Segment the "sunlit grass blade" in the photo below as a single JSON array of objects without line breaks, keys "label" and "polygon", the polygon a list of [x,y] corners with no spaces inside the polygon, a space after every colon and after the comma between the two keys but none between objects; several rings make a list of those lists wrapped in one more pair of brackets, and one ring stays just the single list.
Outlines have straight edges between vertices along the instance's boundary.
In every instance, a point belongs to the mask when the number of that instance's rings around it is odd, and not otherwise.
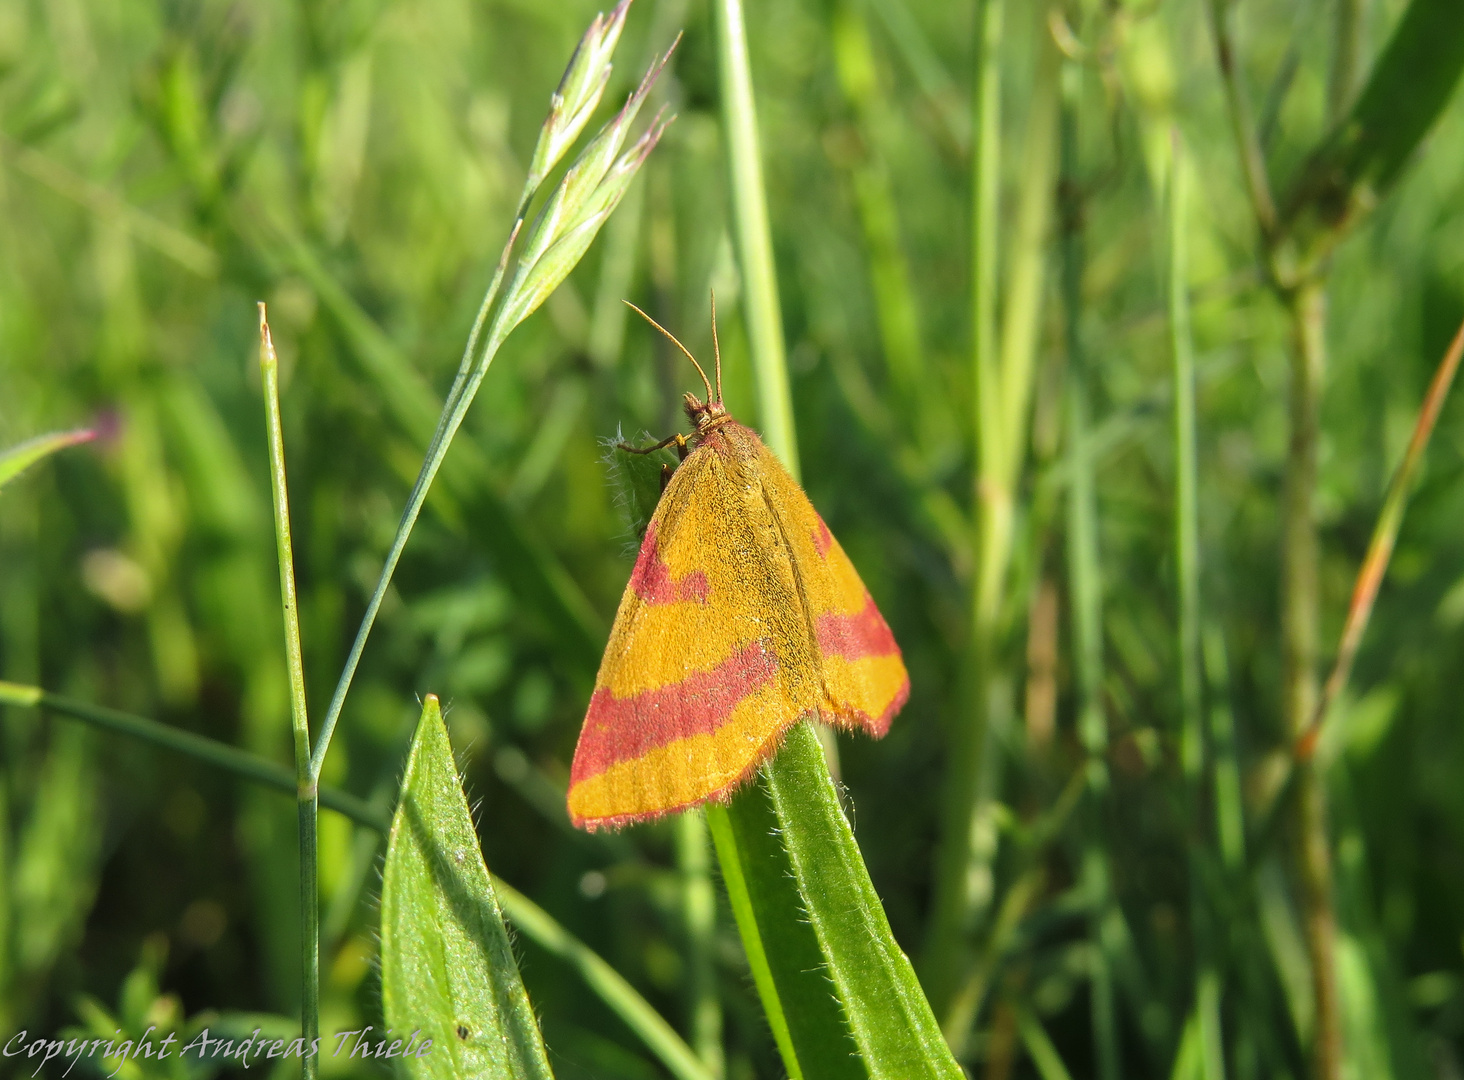
[{"label": "sunlit grass blade", "polygon": [[[310,771],[310,738],[295,578],[294,562],[279,394],[279,365],[266,316],[265,303],[259,303],[259,361],[265,405],[277,555],[279,570],[297,785],[300,886],[302,993],[302,1038],[312,1045],[319,1032],[319,933],[320,925],[317,836],[317,783]],[[302,1060],[304,1080],[313,1080],[319,1069],[319,1057],[308,1057]]]},{"label": "sunlit grass blade", "polygon": [[997,346],[998,222],[1001,167],[1001,59],[1004,0],[982,0],[976,7],[972,112],[973,117],[970,246],[971,373],[974,403],[971,425],[976,475],[973,487],[974,520],[968,537],[970,576],[970,618],[959,713],[952,724],[932,910],[922,955],[922,976],[936,1011],[944,1017],[957,989],[971,931],[991,902],[992,831],[986,805],[984,766],[989,751],[986,689],[991,673],[993,637],[1004,559],[996,543],[1012,513],[996,471],[1002,448]]},{"label": "sunlit grass blade", "polygon": [[62,449],[92,440],[97,436],[90,428],[72,431],[55,433],[39,436],[0,452],[0,488],[12,480],[27,468],[48,456]]},{"label": "sunlit grass blade", "polygon": [[742,0],[715,0],[718,58],[723,124],[730,172],[734,231],[744,293],[743,301],[757,386],[759,425],[764,440],[797,480],[801,476],[791,393],[786,366],[786,352],[766,196]]},{"label": "sunlit grass blade", "polygon": [[1415,477],[1464,353],[1464,324],[1461,325],[1434,374],[1424,398],[1405,454],[1392,478],[1354,586],[1334,665],[1317,703],[1310,725],[1298,740],[1294,751],[1300,761],[1310,760],[1319,744],[1332,707],[1345,686],[1391,558]]},{"label": "sunlit grass blade", "polygon": [[383,873],[381,907],[381,985],[386,1024],[398,1032],[420,1031],[432,1044],[426,1053],[404,1056],[399,1062],[409,1075],[424,1080],[467,1080],[481,1075],[526,1080],[546,1080],[552,1075],[533,1011],[521,980],[462,789],[436,696],[428,695],[410,753],[390,834]]},{"label": "sunlit grass blade", "polygon": [[780,824],[767,783],[760,780],[738,795],[728,807],[709,805],[706,812],[728,897],[767,1020],[790,1080],[854,1080],[870,1076],[831,986],[819,940],[810,921],[790,856],[779,832]]},{"label": "sunlit grass blade", "polygon": [[1096,472],[1090,420],[1091,375],[1082,327],[1082,281],[1086,259],[1078,152],[1081,69],[1069,61],[1063,71],[1061,186],[1073,202],[1065,208],[1060,244],[1064,335],[1067,361],[1062,392],[1064,407],[1063,449],[1068,475],[1066,506],[1066,557],[1070,594],[1073,662],[1077,695],[1076,735],[1085,752],[1092,821],[1083,836],[1082,872],[1089,900],[1090,1019],[1097,1075],[1101,1080],[1118,1080],[1122,1053],[1114,988],[1113,960],[1105,929],[1117,906],[1112,890],[1112,858],[1100,826],[1101,810],[1110,795],[1106,757],[1109,745],[1109,722],[1104,697],[1104,577],[1100,546]]},{"label": "sunlit grass blade", "polygon": [[703,813],[686,812],[675,822],[677,867],[681,880],[681,904],[687,951],[687,1012],[692,1043],[700,1060],[709,1074],[718,1077],[724,1074],[723,1020],[717,982],[716,961],[716,899],[712,880],[710,839]]},{"label": "sunlit grass blade", "polygon": [[[781,842],[802,902],[802,914],[815,934],[828,980],[869,1077],[893,1080],[961,1076],[910,963],[893,938],[881,901],[874,889],[824,761],[821,743],[810,726],[802,723],[790,731],[765,781],[772,812],[781,828]],[[757,796],[756,788],[743,798]]]},{"label": "sunlit grass blade", "polygon": [[1169,235],[1168,301],[1174,387],[1175,505],[1175,562],[1178,580],[1178,644],[1181,715],[1181,767],[1191,786],[1199,784],[1203,750],[1199,514],[1194,355],[1191,335],[1187,273],[1188,192],[1189,176],[1185,149],[1176,131],[1171,140],[1171,167],[1167,190]]}]

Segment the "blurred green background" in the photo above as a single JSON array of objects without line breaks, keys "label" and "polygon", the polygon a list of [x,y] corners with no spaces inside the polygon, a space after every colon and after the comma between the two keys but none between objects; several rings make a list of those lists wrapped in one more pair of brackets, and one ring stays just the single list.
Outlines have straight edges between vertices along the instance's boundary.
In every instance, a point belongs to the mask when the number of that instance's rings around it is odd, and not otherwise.
[{"label": "blurred green background", "polygon": [[[595,3],[469,0],[0,0],[0,447],[52,429],[98,424],[104,437],[34,470],[0,495],[0,676],[160,719],[289,762],[289,721],[258,374],[255,301],[265,299],[279,350],[310,706],[321,716],[500,248],[548,99]],[[1204,4],[1008,5],[1002,51],[1002,274],[1013,264],[1035,86],[1061,57],[1064,148],[1043,236],[1030,443],[1019,479],[1012,573],[1001,606],[990,772],[1000,853],[1055,799],[1080,761],[1065,395],[1082,394],[1094,483],[1106,798],[1084,802],[1031,867],[998,854],[985,887],[999,902],[1024,881],[967,1057],[980,1076],[1038,1076],[1013,1045],[1013,1023],[1037,1016],[1074,1076],[1102,1075],[1105,1037],[1126,1076],[1169,1076],[1202,960],[1222,972],[1226,1066],[1237,1077],[1303,1076],[1311,1000],[1296,895],[1283,848],[1240,877],[1195,874],[1179,750],[1171,362],[1163,195],[1172,127],[1180,133],[1195,179],[1186,220],[1197,370],[1207,710],[1229,718],[1247,813],[1263,817],[1287,742],[1280,710],[1280,508],[1286,437],[1289,319],[1262,274]],[[639,0],[622,41],[611,99],[682,26],[686,35],[656,95],[679,116],[585,262],[498,357],[395,579],[326,766],[325,781],[364,796],[394,787],[422,693],[441,694],[490,866],[606,957],[684,1032],[691,972],[673,826],[583,836],[568,827],[561,796],[590,685],[637,540],[604,463],[607,438],[673,431],[694,372],[619,303],[632,298],[705,356],[716,289],[730,409],[757,425],[729,210],[711,14],[701,1]],[[897,937],[917,957],[928,929],[950,725],[961,722],[968,645],[972,460],[969,93],[974,5],[918,0],[753,0],[749,31],[805,487],[880,603],[912,671],[912,700],[883,742],[839,740],[852,822]],[[288,799],[71,721],[8,708],[0,735],[0,1030],[61,1031],[89,998],[193,1016],[207,1009],[290,1014],[298,1007],[295,815]],[[1464,643],[1464,412],[1447,404],[1344,706],[1349,721],[1329,771],[1339,959],[1350,1077],[1464,1076],[1464,760],[1459,673]],[[1464,104],[1456,94],[1393,192],[1334,253],[1319,475],[1321,653],[1330,658],[1370,530],[1433,369],[1464,308]],[[1290,177],[1327,129],[1335,6],[1356,11],[1362,75],[1398,20],[1400,0],[1246,0],[1238,13],[1242,79],[1274,177]],[[328,811],[321,820],[323,1031],[380,1023],[374,955],[376,856]],[[560,1077],[656,1077],[659,1067],[567,967],[523,943],[525,975]],[[729,1078],[782,1075],[725,904],[713,953]],[[1061,301],[1060,247],[1082,243],[1077,310]]]}]

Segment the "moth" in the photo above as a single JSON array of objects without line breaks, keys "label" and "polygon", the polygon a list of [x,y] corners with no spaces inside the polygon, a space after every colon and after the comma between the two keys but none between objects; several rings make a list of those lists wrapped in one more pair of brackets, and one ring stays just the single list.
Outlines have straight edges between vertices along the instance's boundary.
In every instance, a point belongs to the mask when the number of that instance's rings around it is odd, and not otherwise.
[{"label": "moth", "polygon": [[733,419],[724,406],[713,308],[716,392],[694,356],[664,328],[640,312],[692,361],[707,391],[705,402],[688,391],[683,403],[693,431],[632,452],[647,453],[674,444],[682,460],[666,481],[619,606],[574,756],[567,800],[573,824],[590,830],[646,821],[712,800],[725,801],[775,752],[789,727],[810,717],[881,738],[908,697],[910,683],[897,643],[853,565],[795,480],[753,430]]}]

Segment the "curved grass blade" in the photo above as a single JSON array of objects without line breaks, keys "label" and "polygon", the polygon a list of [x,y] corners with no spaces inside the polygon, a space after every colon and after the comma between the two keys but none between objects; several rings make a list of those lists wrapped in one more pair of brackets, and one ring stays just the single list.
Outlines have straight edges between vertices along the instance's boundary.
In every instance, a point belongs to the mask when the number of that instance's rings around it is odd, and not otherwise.
[{"label": "curved grass blade", "polygon": [[95,439],[96,433],[88,428],[74,431],[51,433],[28,440],[0,453],[0,488],[36,462],[64,448]]},{"label": "curved grass blade", "polygon": [[422,1047],[431,1038],[430,1052],[401,1059],[413,1080],[451,1080],[487,1076],[531,1080],[552,1077],[538,1027],[520,977],[460,783],[437,697],[428,695],[410,753],[385,860],[381,907],[381,972],[386,1024],[397,1032],[419,1032]]},{"label": "curved grass blade", "polygon": [[600,999],[624,1021],[678,1080],[712,1080],[713,1075],[676,1031],[610,964],[570,933],[542,908],[500,879],[495,879],[494,886],[510,922],[526,937],[573,967]]}]

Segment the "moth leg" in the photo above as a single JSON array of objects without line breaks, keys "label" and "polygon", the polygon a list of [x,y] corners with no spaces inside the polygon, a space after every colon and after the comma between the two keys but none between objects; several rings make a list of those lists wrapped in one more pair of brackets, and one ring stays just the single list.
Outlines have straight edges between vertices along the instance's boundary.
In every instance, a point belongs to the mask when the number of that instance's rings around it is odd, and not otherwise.
[{"label": "moth leg", "polygon": [[617,443],[617,448],[630,453],[643,454],[648,454],[667,447],[674,443],[677,448],[678,457],[683,461],[687,455],[687,436],[676,433],[657,443],[646,447],[637,447],[624,442]]},{"label": "moth leg", "polygon": [[660,478],[660,492],[663,496],[670,481],[674,471],[673,467],[666,463],[662,463]]}]

